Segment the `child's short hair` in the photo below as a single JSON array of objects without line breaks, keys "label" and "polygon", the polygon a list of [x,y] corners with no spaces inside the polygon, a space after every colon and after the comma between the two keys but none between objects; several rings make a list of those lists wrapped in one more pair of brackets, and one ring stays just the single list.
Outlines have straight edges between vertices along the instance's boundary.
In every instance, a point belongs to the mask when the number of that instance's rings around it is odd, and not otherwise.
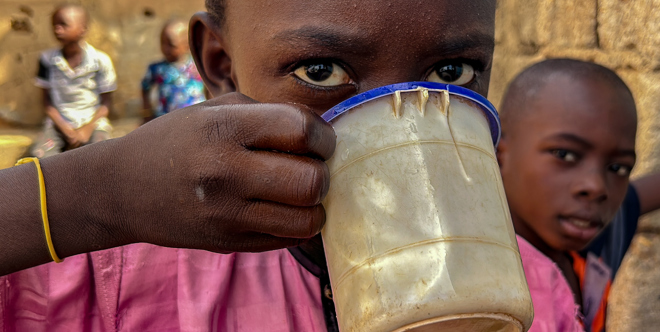
[{"label": "child's short hair", "polygon": [[614,88],[623,90],[629,96],[634,105],[634,96],[624,81],[612,70],[596,63],[573,59],[565,58],[558,58],[554,59],[549,59],[535,64],[523,70],[510,84],[505,92],[501,107],[502,114],[501,114],[503,125],[516,118],[519,113],[529,108],[528,104],[534,100],[537,92],[541,90],[546,83],[558,75],[568,75],[577,79],[593,79],[608,83]]},{"label": "child's short hair", "polygon": [[56,6],[54,12],[53,10],[53,14],[65,9],[74,8],[80,10],[83,14],[83,26],[87,28],[90,20],[90,15],[87,9],[81,5],[69,3],[63,3]]},{"label": "child's short hair", "polygon": [[225,0],[205,0],[205,5],[208,12],[215,22],[216,24],[221,25],[223,24],[224,20],[225,4]]},{"label": "child's short hair", "polygon": [[178,17],[173,17],[169,19],[163,24],[163,25],[162,29],[164,30],[169,27],[175,26],[176,25],[180,25],[181,27],[185,32],[187,34],[188,27],[188,23],[187,20],[182,19]]}]

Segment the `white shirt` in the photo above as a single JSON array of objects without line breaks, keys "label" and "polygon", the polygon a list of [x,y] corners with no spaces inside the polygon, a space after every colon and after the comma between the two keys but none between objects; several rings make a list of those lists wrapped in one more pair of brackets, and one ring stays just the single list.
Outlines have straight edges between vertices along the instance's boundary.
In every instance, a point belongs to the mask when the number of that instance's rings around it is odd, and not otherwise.
[{"label": "white shirt", "polygon": [[[62,54],[61,49],[54,49],[43,52],[40,58],[40,69],[35,84],[39,87],[49,90],[52,103],[66,121],[76,129],[90,122],[93,118],[100,104],[100,94],[116,90],[116,75],[111,60],[108,55],[83,42],[81,46],[83,50],[83,58],[81,64],[74,69],[70,68],[69,64]],[[107,118],[103,118],[98,121],[97,129],[109,131],[111,128]]]}]

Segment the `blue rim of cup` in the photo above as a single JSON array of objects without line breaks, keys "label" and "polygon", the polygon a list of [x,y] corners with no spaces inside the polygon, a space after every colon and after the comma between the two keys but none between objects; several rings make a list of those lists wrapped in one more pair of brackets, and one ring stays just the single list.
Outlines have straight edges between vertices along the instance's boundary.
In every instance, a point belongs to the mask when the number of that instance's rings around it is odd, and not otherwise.
[{"label": "blue rim of cup", "polygon": [[446,90],[451,95],[458,96],[472,101],[481,107],[488,121],[492,139],[495,146],[498,145],[501,135],[501,123],[497,112],[495,108],[486,98],[471,90],[458,86],[433,82],[408,82],[393,84],[373,89],[350,98],[338,104],[323,114],[322,117],[325,121],[330,122],[342,114],[351,109],[365,103],[381,97],[394,94],[396,91],[407,90],[413,90],[419,88],[424,88],[436,90]]}]

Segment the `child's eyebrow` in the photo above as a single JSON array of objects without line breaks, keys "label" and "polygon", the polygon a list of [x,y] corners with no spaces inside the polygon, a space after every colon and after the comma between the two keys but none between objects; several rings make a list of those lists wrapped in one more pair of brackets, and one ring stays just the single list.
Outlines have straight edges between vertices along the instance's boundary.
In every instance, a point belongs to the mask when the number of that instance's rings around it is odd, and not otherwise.
[{"label": "child's eyebrow", "polygon": [[[304,26],[297,29],[282,31],[274,35],[273,39],[289,44],[289,46],[303,46],[299,44],[304,42],[304,46],[309,46],[326,49],[335,52],[355,54],[365,54],[373,51],[376,41],[367,33],[363,31],[347,31],[344,29],[323,28],[315,26]],[[438,33],[438,38],[435,39],[435,45],[429,45],[434,54],[448,56],[455,56],[461,54],[472,54],[478,57],[484,58],[488,58],[494,47],[494,39],[491,34],[479,31],[473,31],[454,36],[442,33]]]},{"label": "child's eyebrow", "polygon": [[588,149],[592,149],[594,146],[592,143],[577,135],[569,133],[559,133],[552,136],[551,137],[552,139],[556,139],[568,141],[580,145],[584,148]]},{"label": "child's eyebrow", "polygon": [[301,46],[297,43],[301,42],[308,46],[313,46],[339,52],[346,52],[356,54],[367,53],[368,46],[374,43],[365,32],[349,32],[336,29],[327,29],[314,26],[305,26],[297,29],[281,31],[272,37],[280,42],[284,42],[292,46]]},{"label": "child's eyebrow", "polygon": [[[581,146],[586,149],[593,149],[595,145],[590,142],[577,135],[569,133],[561,133],[551,136],[552,139],[558,139],[572,142]],[[636,154],[634,150],[625,149],[623,150],[617,151],[616,155],[623,157],[629,157],[636,158]]]},{"label": "child's eyebrow", "polygon": [[435,48],[436,53],[450,56],[452,55],[468,53],[470,54],[474,53],[482,56],[486,56],[492,53],[494,48],[494,39],[492,35],[486,33],[477,32],[462,34],[459,36],[449,36],[443,35],[443,38],[439,38]]}]

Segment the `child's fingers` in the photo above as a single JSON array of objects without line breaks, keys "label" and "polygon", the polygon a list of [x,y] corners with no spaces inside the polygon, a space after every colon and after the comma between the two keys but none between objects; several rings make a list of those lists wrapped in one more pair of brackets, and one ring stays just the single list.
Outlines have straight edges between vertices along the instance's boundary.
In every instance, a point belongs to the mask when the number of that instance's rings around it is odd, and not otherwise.
[{"label": "child's fingers", "polygon": [[253,232],[267,234],[280,238],[299,239],[308,239],[318,234],[321,230],[325,222],[325,211],[323,206],[319,205],[312,207],[294,207],[267,201],[256,201],[250,203],[241,217],[243,220],[237,222],[245,222],[245,230]]},{"label": "child's fingers", "polygon": [[289,238],[283,238],[274,236],[269,234],[259,233],[247,233],[235,237],[231,244],[221,243],[218,246],[219,250],[210,249],[213,251],[227,252],[262,252],[297,246],[307,241],[307,239]]},{"label": "child's fingers", "polygon": [[251,104],[247,112],[243,113],[244,117],[243,127],[237,130],[241,141],[247,148],[262,150],[275,150],[294,154],[314,156],[326,160],[330,158],[334,152],[336,140],[333,128],[320,117],[302,106],[286,104]]},{"label": "child's fingers", "polygon": [[237,171],[243,173],[243,188],[241,192],[243,196],[248,199],[271,201],[293,206],[300,206],[309,207],[319,205],[329,190],[329,171],[327,165],[322,161],[307,157],[274,152],[256,151],[250,154],[245,164],[241,165]]}]

